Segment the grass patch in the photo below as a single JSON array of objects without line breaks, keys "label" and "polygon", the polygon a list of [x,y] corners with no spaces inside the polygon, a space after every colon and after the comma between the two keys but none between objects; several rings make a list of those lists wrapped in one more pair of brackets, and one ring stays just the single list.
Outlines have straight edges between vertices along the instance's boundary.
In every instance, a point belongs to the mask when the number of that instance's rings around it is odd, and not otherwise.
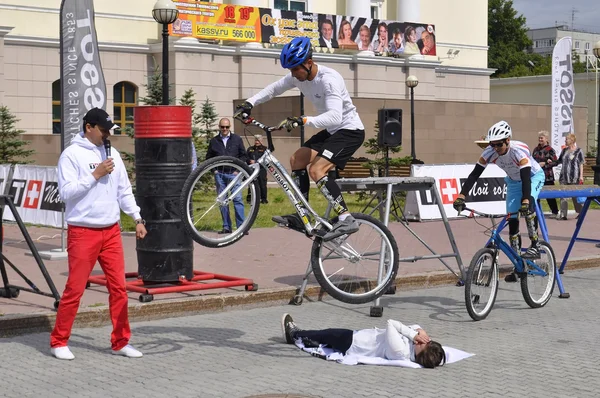
[{"label": "grass patch", "polygon": [[88,308],[93,307],[99,307],[107,305],[104,303],[94,303],[96,304],[92,304],[87,306]]}]

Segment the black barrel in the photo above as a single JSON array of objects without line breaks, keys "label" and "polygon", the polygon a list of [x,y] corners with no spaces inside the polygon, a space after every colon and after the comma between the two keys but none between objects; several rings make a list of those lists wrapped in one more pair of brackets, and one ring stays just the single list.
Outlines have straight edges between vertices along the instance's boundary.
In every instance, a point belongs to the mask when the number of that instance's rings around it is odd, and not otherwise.
[{"label": "black barrel", "polygon": [[193,240],[185,230],[179,209],[180,195],[185,181],[191,172],[192,160],[191,141],[192,137],[191,118],[191,108],[186,106],[138,106],[134,110],[136,185],[136,200],[141,209],[141,215],[145,219],[148,235],[143,240],[137,240],[138,276],[145,282],[176,282],[184,278],[191,281],[193,275]]}]

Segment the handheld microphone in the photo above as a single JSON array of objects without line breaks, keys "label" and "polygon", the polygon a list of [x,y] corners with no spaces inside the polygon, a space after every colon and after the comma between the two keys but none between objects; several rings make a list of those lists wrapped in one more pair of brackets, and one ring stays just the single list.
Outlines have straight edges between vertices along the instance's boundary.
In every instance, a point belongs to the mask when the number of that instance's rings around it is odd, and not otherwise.
[{"label": "handheld microphone", "polygon": [[111,156],[111,144],[110,140],[106,139],[104,141],[104,145],[106,153],[107,158],[110,158]]},{"label": "handheld microphone", "polygon": [[111,144],[110,140],[106,139],[104,141],[104,145],[106,153],[107,159],[111,158]]}]

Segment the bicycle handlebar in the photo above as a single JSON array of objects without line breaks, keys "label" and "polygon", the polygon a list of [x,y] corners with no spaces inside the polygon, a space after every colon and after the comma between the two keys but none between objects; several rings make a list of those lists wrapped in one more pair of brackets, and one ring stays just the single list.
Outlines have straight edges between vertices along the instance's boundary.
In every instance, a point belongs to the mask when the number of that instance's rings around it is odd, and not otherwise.
[{"label": "bicycle handlebar", "polygon": [[[463,209],[472,213],[464,217],[472,217],[474,213],[475,214],[483,217],[493,219],[510,217],[511,214],[499,215],[485,213],[469,208],[466,207]],[[463,215],[460,212],[459,215]]]},{"label": "bicycle handlebar", "polygon": [[266,133],[267,137],[268,149],[272,152],[275,150],[272,139],[272,132],[277,131],[283,129],[280,127],[268,126],[260,122],[255,119],[244,113],[235,118],[247,125],[251,124],[261,129]]}]

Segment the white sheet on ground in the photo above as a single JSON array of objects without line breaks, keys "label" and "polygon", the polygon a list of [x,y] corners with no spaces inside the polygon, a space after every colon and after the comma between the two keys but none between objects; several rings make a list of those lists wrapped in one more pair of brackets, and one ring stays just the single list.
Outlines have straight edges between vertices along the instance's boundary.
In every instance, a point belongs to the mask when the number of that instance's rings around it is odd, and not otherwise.
[{"label": "white sheet on ground", "polygon": [[[306,348],[300,339],[297,339],[295,343],[298,348],[314,356],[347,365],[354,365],[361,364],[372,365],[395,366],[415,368],[422,368],[422,366],[409,360],[390,360],[379,357],[354,356],[344,355],[340,352],[327,347],[321,346],[317,348]],[[443,346],[446,354],[446,364],[450,364],[475,355],[451,347]]]}]

